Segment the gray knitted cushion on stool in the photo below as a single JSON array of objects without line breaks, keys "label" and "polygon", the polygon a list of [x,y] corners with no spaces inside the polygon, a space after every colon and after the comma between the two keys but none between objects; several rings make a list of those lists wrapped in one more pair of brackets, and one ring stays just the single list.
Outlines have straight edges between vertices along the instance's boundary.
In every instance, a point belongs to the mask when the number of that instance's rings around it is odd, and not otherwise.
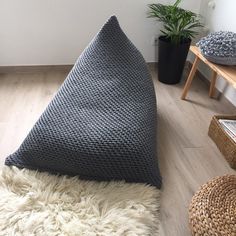
[{"label": "gray knitted cushion on stool", "polygon": [[220,32],[211,33],[205,37],[202,38],[197,44],[205,58],[210,61],[217,64],[226,65],[236,65],[236,33],[227,31],[218,31]]},{"label": "gray knitted cushion on stool", "polygon": [[112,180],[125,180],[129,182],[144,182],[160,187],[161,181],[156,156],[156,133],[157,115],[155,94],[152,81],[143,57],[122,31],[116,17],[112,16],[78,59],[61,88],[32,129],[18,150],[6,159],[5,164],[19,167],[70,175],[78,175],[82,178],[107,181]]}]

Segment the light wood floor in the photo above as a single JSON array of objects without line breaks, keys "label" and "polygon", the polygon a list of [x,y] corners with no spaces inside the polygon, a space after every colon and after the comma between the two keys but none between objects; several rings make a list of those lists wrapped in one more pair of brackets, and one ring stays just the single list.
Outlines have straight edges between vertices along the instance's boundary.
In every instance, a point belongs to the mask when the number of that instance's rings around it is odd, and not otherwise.
[{"label": "light wood floor", "polygon": [[[236,108],[223,98],[220,101],[208,98],[207,86],[199,79],[195,80],[188,96],[192,100],[186,101],[180,100],[183,84],[175,85],[165,85],[158,82],[156,72],[152,69],[152,73],[158,101],[159,121],[159,157],[160,167],[163,177],[163,181],[161,211],[161,236],[186,236],[190,235],[188,224],[188,206],[191,198],[196,190],[205,182],[216,176],[236,172],[230,168],[214,144],[209,138],[207,134],[209,124],[212,116],[216,114],[236,113]],[[5,157],[16,150],[55,93],[66,76],[69,71],[60,71],[52,69],[47,72],[23,73],[16,73],[0,74],[0,165],[3,165]]]}]

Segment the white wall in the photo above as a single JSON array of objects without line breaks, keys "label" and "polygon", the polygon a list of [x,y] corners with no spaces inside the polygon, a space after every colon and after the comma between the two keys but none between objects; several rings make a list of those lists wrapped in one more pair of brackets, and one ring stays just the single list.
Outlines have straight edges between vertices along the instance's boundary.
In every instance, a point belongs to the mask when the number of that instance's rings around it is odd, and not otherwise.
[{"label": "white wall", "polygon": [[[208,7],[208,2],[211,0],[202,0],[201,9],[201,13],[205,18],[205,23],[209,28],[211,32],[213,32],[221,30],[226,30],[236,32],[236,1],[234,0],[214,0],[215,5],[215,9],[212,9]],[[222,90],[224,94],[236,107],[236,91],[233,87],[228,85],[222,78],[219,78],[217,82],[217,87],[221,92]],[[207,77],[210,78],[210,72],[208,68],[202,65],[200,68],[202,73]]]},{"label": "white wall", "polygon": [[[158,2],[155,0],[58,0],[0,0],[0,66],[19,65],[45,65],[72,64],[93,37],[109,16],[115,14],[118,18],[122,27],[129,37],[140,50],[148,62],[155,61],[155,48],[151,43],[152,37],[158,34],[159,26],[153,19],[146,19],[147,3]],[[198,13],[200,6],[200,1],[192,0],[183,0],[182,6],[194,11]],[[159,0],[157,1],[163,3],[175,2],[174,0]]]}]

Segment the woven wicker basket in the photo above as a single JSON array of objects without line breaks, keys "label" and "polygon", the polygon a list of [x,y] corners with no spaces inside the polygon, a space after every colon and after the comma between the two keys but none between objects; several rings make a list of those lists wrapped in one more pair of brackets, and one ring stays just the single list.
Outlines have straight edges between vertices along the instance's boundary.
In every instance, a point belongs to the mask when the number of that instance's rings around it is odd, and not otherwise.
[{"label": "woven wicker basket", "polygon": [[217,177],[205,184],[200,189],[193,197],[189,207],[189,222],[192,235],[197,236],[236,236],[236,175],[226,175],[221,177]]},{"label": "woven wicker basket", "polygon": [[236,116],[214,116],[212,119],[209,129],[209,131],[208,133],[219,149],[232,168],[236,169],[236,143],[225,131],[222,127],[218,120],[221,119],[227,119],[236,120]]}]

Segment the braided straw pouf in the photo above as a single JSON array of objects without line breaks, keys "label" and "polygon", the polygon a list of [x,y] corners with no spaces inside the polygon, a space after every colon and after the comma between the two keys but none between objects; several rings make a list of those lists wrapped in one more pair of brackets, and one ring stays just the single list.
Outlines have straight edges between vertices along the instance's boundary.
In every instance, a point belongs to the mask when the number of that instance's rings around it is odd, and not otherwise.
[{"label": "braided straw pouf", "polygon": [[200,189],[194,196],[190,204],[189,211],[190,228],[193,236],[236,236],[236,175],[226,175],[224,176],[215,178],[204,185]]}]

